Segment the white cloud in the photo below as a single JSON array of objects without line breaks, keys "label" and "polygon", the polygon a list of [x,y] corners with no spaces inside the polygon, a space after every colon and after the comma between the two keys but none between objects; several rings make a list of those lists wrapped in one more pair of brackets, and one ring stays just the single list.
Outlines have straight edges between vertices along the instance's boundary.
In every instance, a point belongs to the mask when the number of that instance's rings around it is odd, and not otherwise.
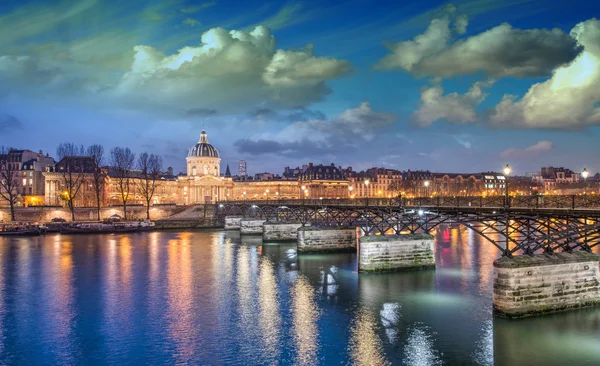
[{"label": "white cloud", "polygon": [[443,16],[432,21],[423,34],[418,35],[412,40],[388,45],[390,52],[376,64],[376,68],[386,70],[401,69],[419,76],[450,77],[458,75],[470,75],[484,72],[489,76],[496,78],[508,76],[521,77],[536,77],[549,75],[554,68],[571,61],[581,52],[574,39],[559,29],[533,29],[525,30],[513,28],[510,24],[504,23],[479,34],[462,39],[455,40],[456,36],[465,33],[468,22],[466,16],[457,14],[455,8],[450,7]]},{"label": "white cloud", "polygon": [[421,93],[421,104],[418,110],[412,114],[412,118],[415,123],[422,127],[426,127],[438,120],[444,120],[450,123],[459,123],[463,124],[476,122],[479,118],[477,114],[476,108],[488,95],[482,91],[482,88],[491,86],[492,81],[486,82],[477,82],[464,94],[455,93],[444,94],[444,90],[441,85],[435,85],[431,87],[423,89]]},{"label": "white cloud", "polygon": [[112,108],[133,108],[181,114],[188,110],[209,109],[225,113],[245,113],[259,105],[265,108],[300,108],[321,100],[330,92],[325,82],[346,75],[352,68],[348,61],[315,56],[311,45],[299,50],[276,49],[276,39],[266,27],[260,26],[249,32],[216,28],[203,32],[200,44],[184,47],[172,54],[166,54],[159,49],[146,45],[131,46],[133,38],[118,35],[117,31],[104,33],[92,38],[64,44],[53,43],[22,48],[20,54],[0,55],[0,96],[10,93],[15,95],[51,97],[59,95],[75,97],[81,102],[93,100],[94,105],[106,105]]},{"label": "white cloud", "polygon": [[550,141],[544,140],[545,141],[540,141],[535,144],[524,149],[522,149],[515,147],[510,148],[502,152],[500,155],[503,158],[527,158],[531,157],[536,156],[545,152],[552,150],[554,144]]},{"label": "white cloud", "polygon": [[570,64],[557,68],[548,80],[532,85],[524,96],[519,100],[514,95],[505,95],[500,103],[493,110],[490,117],[490,122],[493,126],[501,128],[508,127],[562,129],[578,129],[592,125],[600,125],[600,21],[594,18],[576,25],[571,32],[572,37],[578,41],[584,48],[583,52]]},{"label": "white cloud", "polygon": [[338,78],[349,72],[352,66],[346,61],[314,56],[311,46],[295,51],[275,50],[276,41],[267,27],[258,26],[252,32],[228,31],[222,28],[211,29],[202,35],[202,44],[196,47],[184,47],[174,54],[168,55],[150,46],[136,46],[134,60],[130,71],[125,74],[116,89],[120,97],[144,104],[150,102],[183,109],[196,108],[210,108],[246,111],[252,106],[260,103],[267,108],[304,106],[320,100],[330,91],[324,83],[328,80]]}]

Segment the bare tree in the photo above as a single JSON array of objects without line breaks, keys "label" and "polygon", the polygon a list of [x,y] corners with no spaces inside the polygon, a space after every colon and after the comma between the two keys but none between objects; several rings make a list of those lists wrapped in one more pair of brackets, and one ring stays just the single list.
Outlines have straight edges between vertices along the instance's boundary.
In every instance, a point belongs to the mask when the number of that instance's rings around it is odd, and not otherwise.
[{"label": "bare tree", "polygon": [[62,198],[67,202],[69,210],[71,211],[72,221],[75,221],[75,200],[79,195],[80,190],[84,181],[86,171],[89,171],[91,167],[87,166],[84,156],[85,152],[83,145],[77,145],[73,143],[61,143],[57,148],[57,155],[59,159],[58,167],[55,171],[61,174],[63,186]]},{"label": "bare tree", "polygon": [[123,206],[124,219],[127,220],[127,203],[129,200],[132,192],[131,185],[133,184],[131,178],[131,171],[134,167],[135,155],[129,148],[114,147],[111,151],[111,163],[117,182],[117,190],[119,193]]},{"label": "bare tree", "polygon": [[87,148],[87,155],[91,157],[94,163],[93,169],[92,186],[94,190],[96,202],[97,214],[97,219],[101,221],[101,205],[103,196],[103,192],[105,183],[105,171],[103,170],[104,158],[104,149],[102,145],[97,144],[93,144]]},{"label": "bare tree", "polygon": [[19,197],[18,190],[18,169],[19,171],[18,163],[10,161],[9,149],[0,146],[0,196],[9,203],[11,217],[11,221],[15,221],[15,213],[14,208]]},{"label": "bare tree", "polygon": [[144,199],[146,203],[146,207],[147,219],[150,220],[150,205],[156,189],[157,181],[159,180],[162,168],[162,157],[144,152],[138,156],[138,160],[137,162],[138,168],[141,172],[141,182],[138,186],[138,191]]}]

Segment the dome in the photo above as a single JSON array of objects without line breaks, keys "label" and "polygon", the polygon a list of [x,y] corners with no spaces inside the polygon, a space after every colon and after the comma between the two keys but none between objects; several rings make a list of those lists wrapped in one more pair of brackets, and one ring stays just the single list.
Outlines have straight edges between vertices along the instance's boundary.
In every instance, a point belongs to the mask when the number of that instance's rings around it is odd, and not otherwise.
[{"label": "dome", "polygon": [[219,154],[216,148],[215,148],[210,144],[208,142],[206,131],[202,131],[199,142],[196,145],[189,149],[188,153],[188,157],[204,157],[219,158]]}]

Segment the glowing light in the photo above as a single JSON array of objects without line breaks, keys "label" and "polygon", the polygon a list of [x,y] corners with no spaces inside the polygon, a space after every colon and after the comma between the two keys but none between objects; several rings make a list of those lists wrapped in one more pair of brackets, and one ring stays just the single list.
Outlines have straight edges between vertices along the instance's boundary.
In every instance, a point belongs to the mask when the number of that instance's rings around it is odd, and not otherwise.
[{"label": "glowing light", "polygon": [[509,165],[507,163],[503,170],[505,176],[506,176],[510,175],[511,171],[511,169]]}]

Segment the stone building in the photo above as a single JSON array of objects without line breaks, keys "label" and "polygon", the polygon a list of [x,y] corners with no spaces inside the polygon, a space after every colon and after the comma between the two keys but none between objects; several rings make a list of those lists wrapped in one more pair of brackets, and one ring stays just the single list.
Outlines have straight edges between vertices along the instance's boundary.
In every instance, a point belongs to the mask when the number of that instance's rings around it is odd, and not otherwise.
[{"label": "stone building", "polygon": [[207,133],[203,130],[200,135],[198,143],[189,149],[186,160],[187,172],[186,176],[179,177],[179,186],[183,204],[213,203],[217,201],[224,200],[232,195],[233,183],[232,178],[221,176],[220,171],[220,164],[221,160],[217,149],[209,143]]},{"label": "stone building", "polygon": [[7,155],[8,161],[13,164],[13,168],[18,177],[19,185],[18,192],[20,196],[18,203],[19,206],[40,206],[45,204],[44,198],[45,196],[45,186],[43,173],[52,167],[55,163],[54,159],[41,151],[37,152],[30,150],[10,149]]}]

